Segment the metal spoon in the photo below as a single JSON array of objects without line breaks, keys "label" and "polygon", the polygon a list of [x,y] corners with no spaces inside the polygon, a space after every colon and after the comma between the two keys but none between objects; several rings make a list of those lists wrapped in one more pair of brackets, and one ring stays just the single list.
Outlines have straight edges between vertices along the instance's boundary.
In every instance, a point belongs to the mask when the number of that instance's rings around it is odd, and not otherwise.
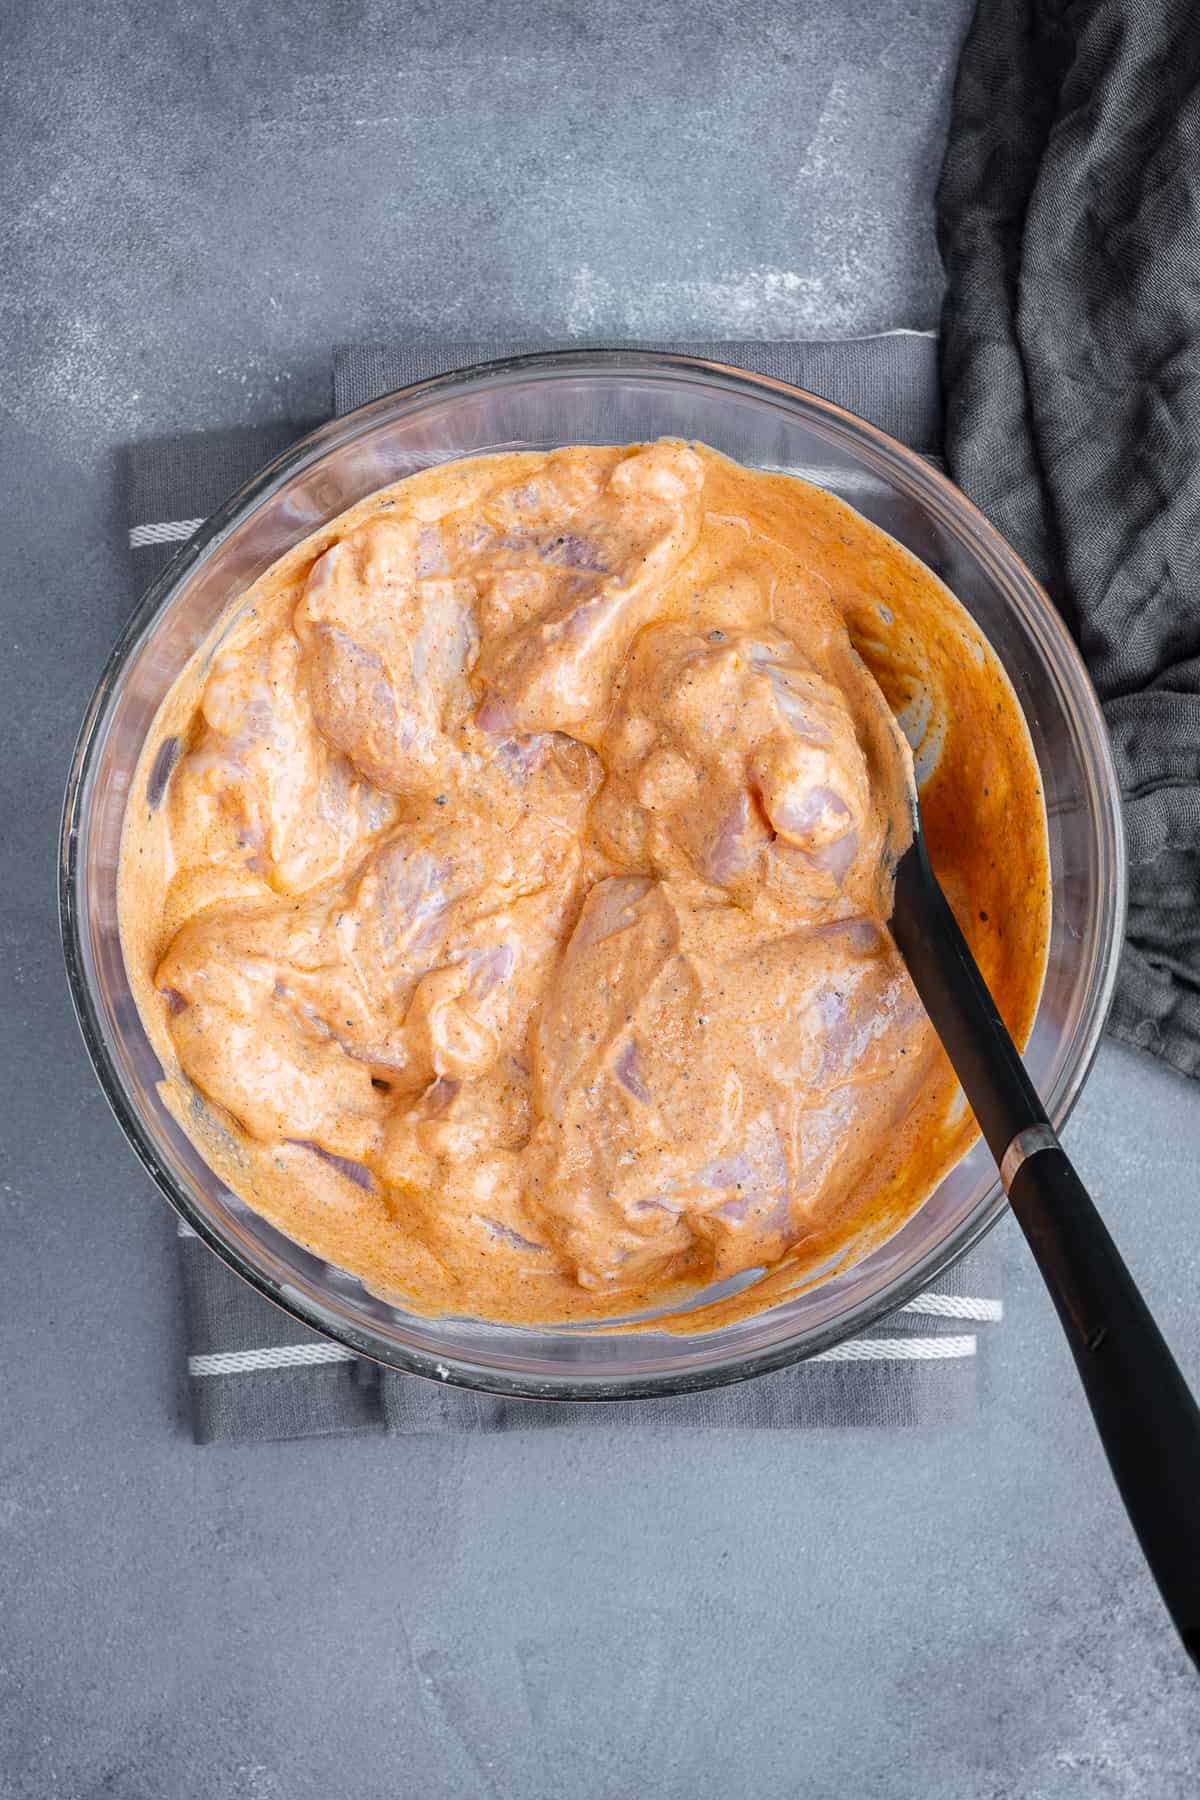
[{"label": "metal spoon", "polygon": [[914,840],[897,864],[890,930],[928,1015],[952,1063],[996,1163],[1008,1199],[1049,1290],[1072,1351],[1105,1453],[1147,1562],[1187,1651],[1200,1669],[1200,1410],[1108,1232],[1058,1140],[935,876],[923,836],[915,780],[909,783]]}]

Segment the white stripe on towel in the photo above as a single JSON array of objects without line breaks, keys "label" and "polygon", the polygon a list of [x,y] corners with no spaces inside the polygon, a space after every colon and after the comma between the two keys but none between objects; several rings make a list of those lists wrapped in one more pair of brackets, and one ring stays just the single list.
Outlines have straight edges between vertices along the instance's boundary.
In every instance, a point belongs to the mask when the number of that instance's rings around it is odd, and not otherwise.
[{"label": "white stripe on towel", "polygon": [[923,1338],[902,1338],[854,1339],[813,1356],[812,1361],[902,1360],[936,1360],[975,1357],[977,1342],[975,1335]]},{"label": "white stripe on towel", "polygon": [[188,1356],[188,1369],[191,1376],[206,1376],[244,1373],[272,1369],[298,1367],[355,1360],[355,1352],[336,1343],[314,1342],[241,1351]]},{"label": "white stripe on towel", "polygon": [[[319,1342],[239,1351],[190,1356],[188,1362],[189,1374],[197,1377],[316,1365],[354,1360],[355,1353],[341,1345]],[[977,1339],[973,1336],[928,1338],[860,1339],[836,1346],[813,1357],[813,1361],[908,1360],[934,1360],[957,1359],[976,1356]]]},{"label": "white stripe on towel", "polygon": [[926,1290],[899,1310],[906,1312],[985,1322],[1000,1322],[1004,1315],[1003,1303],[1000,1299],[942,1294]]},{"label": "white stripe on towel", "polygon": [[197,1238],[199,1234],[184,1219],[178,1218],[176,1226],[176,1236],[181,1239],[192,1238]]},{"label": "white stripe on towel", "polygon": [[912,328],[898,327],[860,335],[834,339],[820,340],[826,343],[864,343],[894,336],[902,336],[935,339],[939,336],[938,330],[933,328]]},{"label": "white stripe on towel", "polygon": [[165,543],[183,542],[193,536],[203,523],[204,519],[193,519],[155,522],[138,525],[129,529],[129,544],[131,549],[135,549]]}]

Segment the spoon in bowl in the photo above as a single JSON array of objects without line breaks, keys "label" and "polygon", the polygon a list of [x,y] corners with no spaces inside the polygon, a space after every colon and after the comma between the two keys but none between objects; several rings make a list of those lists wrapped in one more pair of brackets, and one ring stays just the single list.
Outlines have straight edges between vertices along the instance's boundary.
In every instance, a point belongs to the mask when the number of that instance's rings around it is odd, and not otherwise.
[{"label": "spoon in bowl", "polygon": [[[1055,1133],[934,873],[923,834],[917,790],[905,746],[913,840],[897,864],[890,930],[923,1005],[945,1049],[999,1169],[1001,1182],[1058,1312],[1117,1486],[1166,1606],[1189,1654],[1200,1669],[1200,1410],[1127,1268]],[[899,730],[880,691],[893,734]]]}]

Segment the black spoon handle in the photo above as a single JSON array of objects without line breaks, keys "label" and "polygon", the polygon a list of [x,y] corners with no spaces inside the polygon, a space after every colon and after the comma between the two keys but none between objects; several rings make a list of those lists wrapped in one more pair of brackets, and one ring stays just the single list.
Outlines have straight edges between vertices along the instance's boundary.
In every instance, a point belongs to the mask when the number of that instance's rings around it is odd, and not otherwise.
[{"label": "black spoon handle", "polygon": [[920,831],[897,867],[892,932],[919,994],[955,1069],[997,1163],[1012,1206],[1058,1311],[1115,1479],[1149,1565],[1187,1650],[1200,1668],[1200,1411],[1116,1247],[1055,1134],[933,872]]}]

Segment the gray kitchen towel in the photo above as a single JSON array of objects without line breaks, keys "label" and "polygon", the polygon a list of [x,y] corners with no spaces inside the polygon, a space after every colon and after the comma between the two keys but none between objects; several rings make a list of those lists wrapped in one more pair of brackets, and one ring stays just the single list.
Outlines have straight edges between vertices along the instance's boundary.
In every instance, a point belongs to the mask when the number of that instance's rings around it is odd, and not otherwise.
[{"label": "gray kitchen towel", "polygon": [[[968,1417],[975,1407],[979,1327],[1001,1319],[996,1254],[989,1241],[907,1306],[855,1340],[798,1366],[725,1389],[680,1398],[585,1404],[505,1400],[383,1370],[300,1325],[231,1274],[188,1228],[180,1224],[180,1264],[186,1311],[192,1424],[197,1442],[279,1439],[367,1432],[418,1433],[558,1427],[766,1427],[948,1423]],[[939,446],[936,346],[930,334],[894,333],[861,340],[816,344],[718,343],[658,345],[754,369],[826,395],[932,456]],[[190,436],[142,444],[130,453],[128,505],[132,562],[141,588],[226,496],[305,428],[280,422],[265,428]],[[397,387],[501,354],[550,346],[459,343],[348,347],[334,356],[334,405],[338,414]]]},{"label": "gray kitchen towel", "polygon": [[981,0],[960,61],[938,203],[938,232],[947,275],[943,344],[947,460],[954,477],[1028,561],[1071,624],[1104,706],[1122,791],[1130,871],[1129,921],[1110,1030],[1192,1076],[1200,1074],[1200,10],[1189,0]]}]

